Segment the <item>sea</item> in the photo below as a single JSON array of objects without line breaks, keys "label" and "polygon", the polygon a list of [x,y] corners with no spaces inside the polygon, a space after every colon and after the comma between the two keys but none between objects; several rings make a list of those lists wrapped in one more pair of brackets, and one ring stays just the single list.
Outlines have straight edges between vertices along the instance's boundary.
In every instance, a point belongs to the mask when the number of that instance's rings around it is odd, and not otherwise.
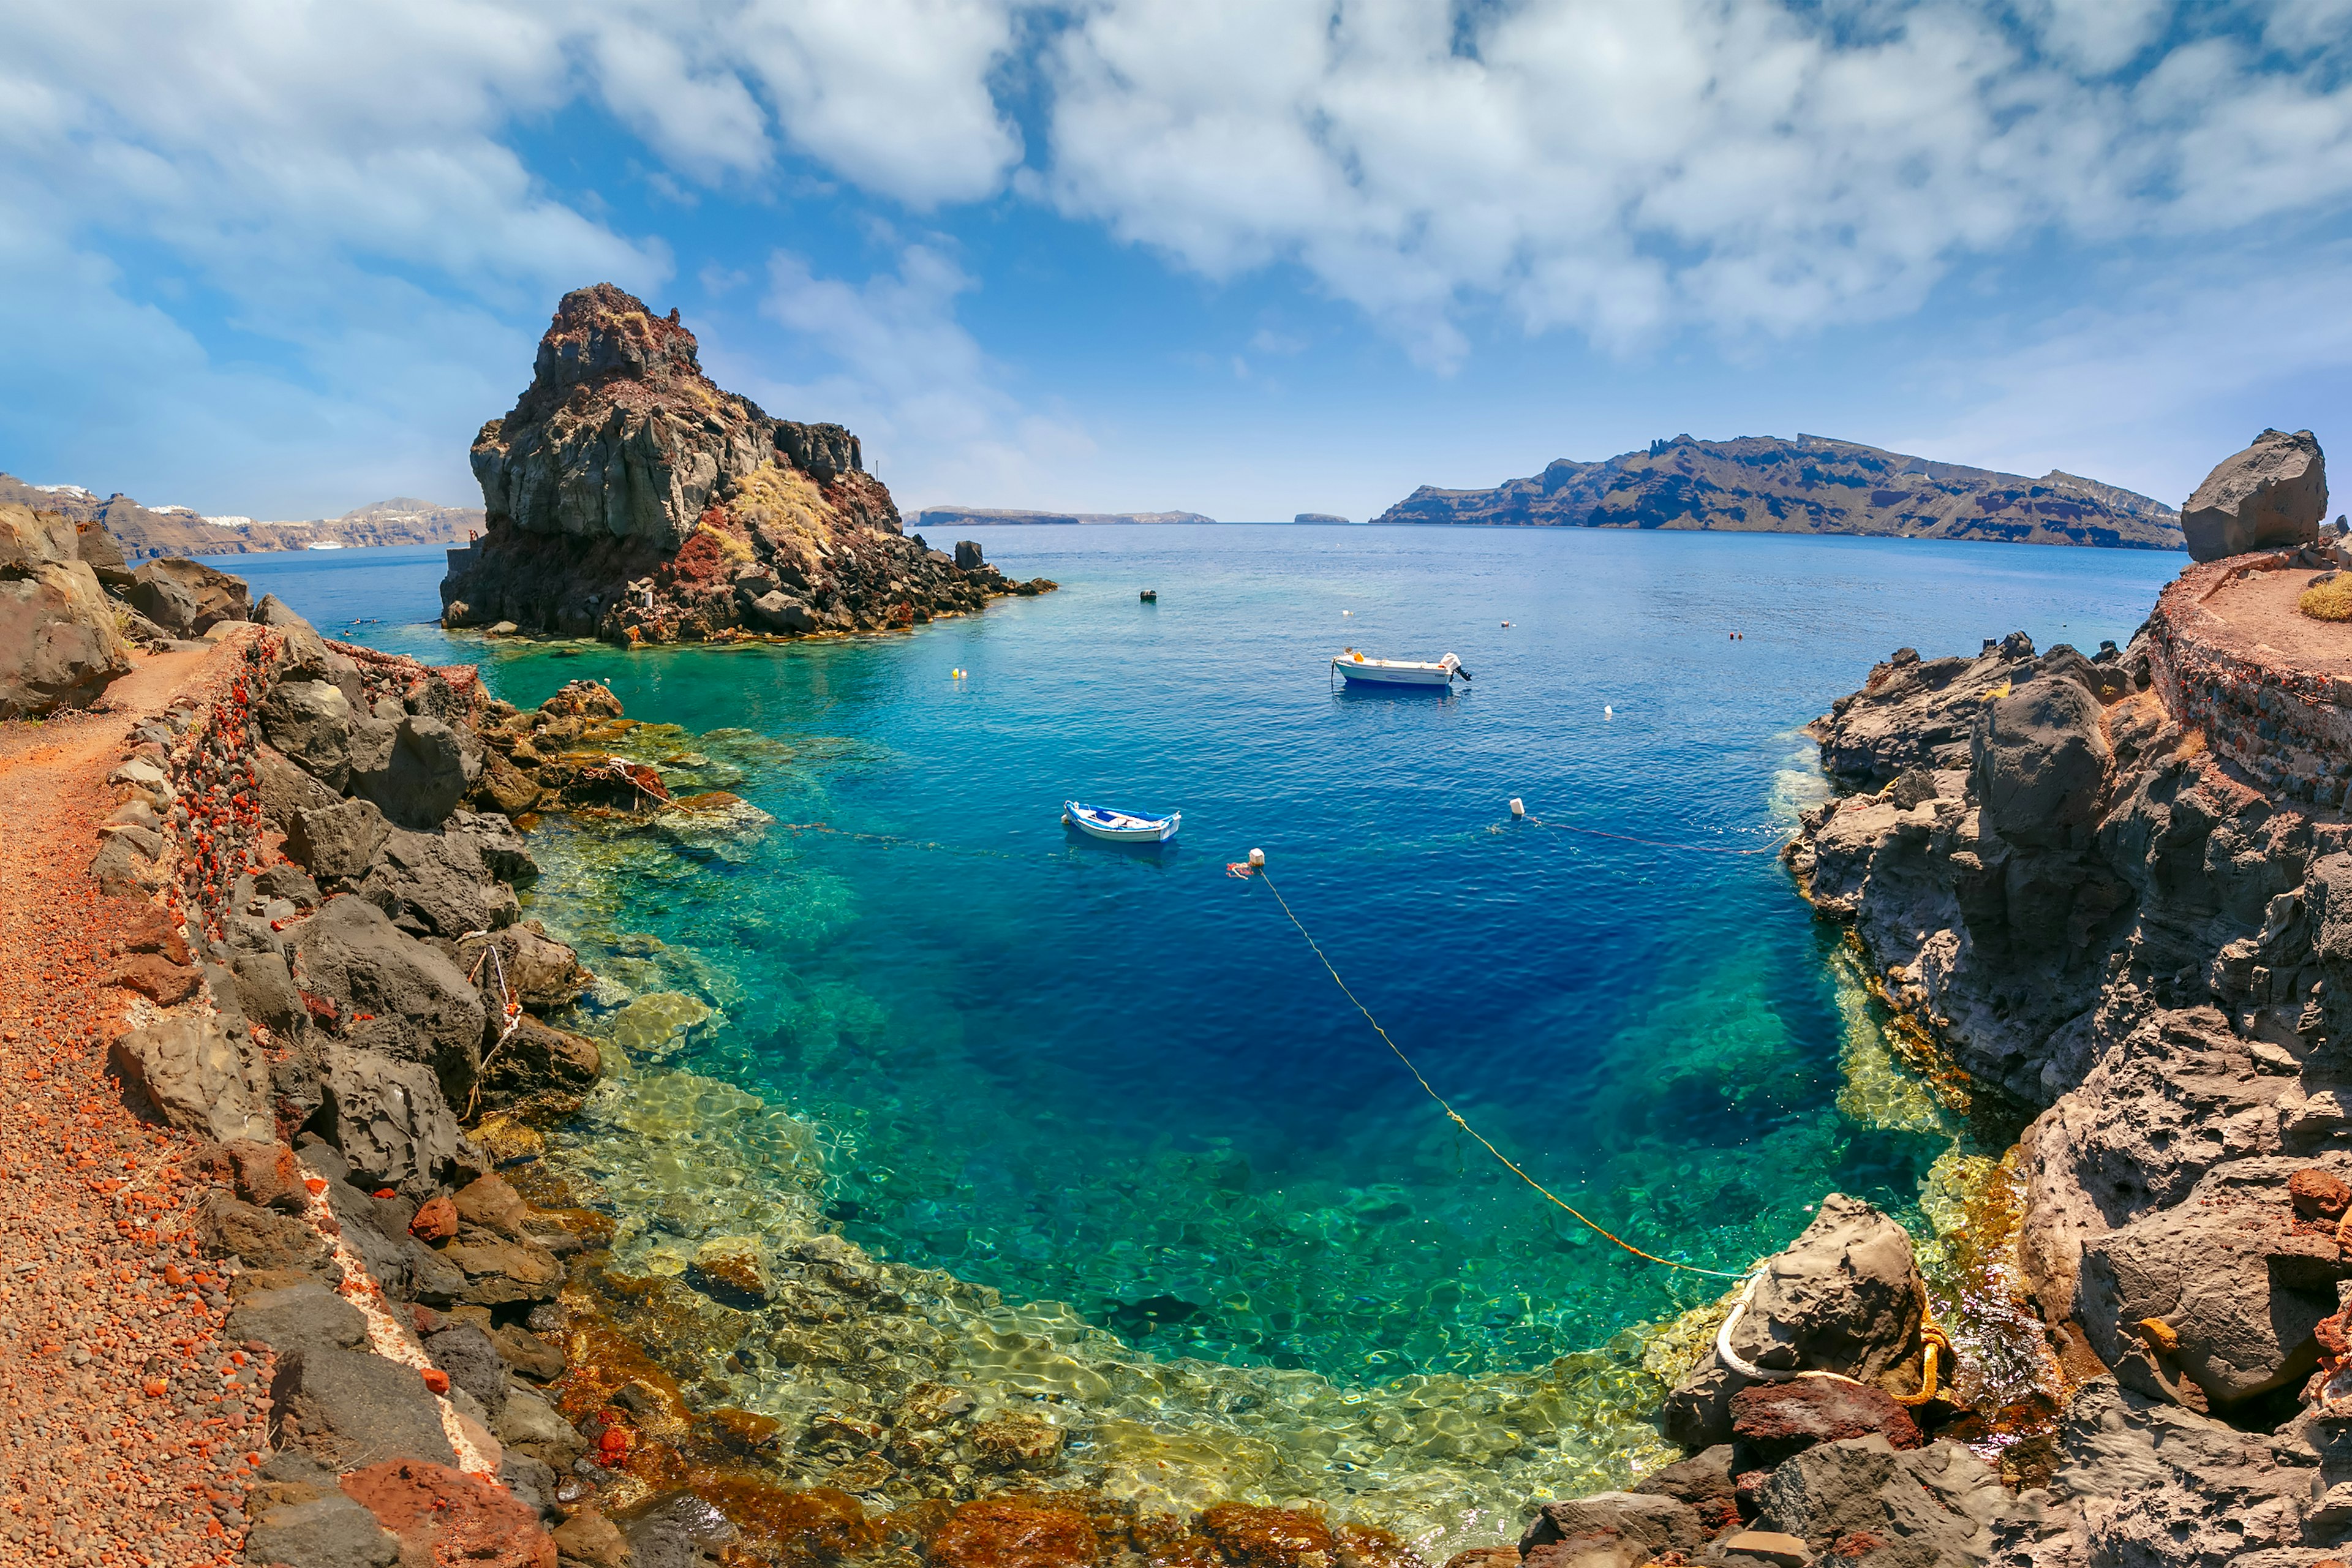
[{"label": "sea", "polygon": [[[646,752],[683,789],[725,789],[772,819],[732,834],[608,837],[553,818],[533,834],[543,871],[527,908],[606,979],[585,1016],[642,1073],[677,1074],[791,1118],[818,1155],[772,1177],[807,1187],[825,1223],[871,1253],[990,1287],[1139,1363],[1203,1363],[1365,1410],[1508,1384],[1607,1346],[1622,1360],[1801,1231],[1832,1191],[1878,1204],[1935,1248],[1963,1213],[1954,1184],[1993,1169],[1999,1141],[1889,1041],[1836,928],[1815,919],[1774,851],[1825,789],[1805,726],[1900,646],[1935,658],[2022,629],[2042,648],[2127,641],[2185,557],[2149,552],[1719,533],[1223,524],[972,529],[992,563],[1060,588],[901,633],[776,645],[626,650],[441,631],[439,549],[313,552],[224,562],[338,638],[481,669],[494,692],[525,706],[583,677],[605,681],[653,731]],[[1570,1484],[1565,1459],[1492,1484],[1381,1461],[1378,1437],[1346,1465],[1273,1417],[1250,1440],[1298,1450],[1234,1489],[1344,1504],[1376,1477],[1413,1498],[1386,1517],[1433,1549],[1507,1527],[1514,1487]],[[1467,678],[1441,692],[1360,690],[1333,677],[1335,653],[1461,658]],[[1063,825],[1069,800],[1182,818],[1164,847],[1107,846]],[[1594,1430],[1560,1449],[1604,1481],[1655,1453],[1655,1435]],[[673,1257],[652,1211],[625,1229],[646,1258]]]}]

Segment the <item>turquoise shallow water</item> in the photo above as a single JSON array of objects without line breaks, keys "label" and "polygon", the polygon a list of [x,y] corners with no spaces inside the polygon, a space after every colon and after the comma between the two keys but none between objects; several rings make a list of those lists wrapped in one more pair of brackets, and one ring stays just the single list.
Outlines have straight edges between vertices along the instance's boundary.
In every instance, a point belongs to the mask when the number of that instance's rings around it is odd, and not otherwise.
[{"label": "turquoise shallow water", "polygon": [[[1853,1007],[1826,961],[1831,946],[1772,857],[1685,853],[1507,821],[1512,795],[1539,818],[1719,849],[1769,847],[1819,784],[1800,727],[1902,642],[1934,656],[2022,626],[2042,645],[2126,637],[2182,558],[2142,552],[1715,535],[1226,526],[980,531],[992,561],[1065,588],[898,637],[738,650],[493,645],[415,623],[436,608],[437,550],[231,562],[333,634],[436,659],[481,659],[495,689],[526,704],[580,675],[609,679],[634,717],[676,722],[682,779],[741,794],[778,820],[755,836],[544,834],[537,908],[611,983],[601,1009],[675,992],[712,1016],[673,1035],[631,1033],[646,1061],[730,1081],[818,1126],[831,1216],[874,1251],[1071,1308],[1144,1351],[1311,1370],[1340,1382],[1531,1367],[1721,1290],[1628,1257],[1549,1208],[1448,1124],[1339,994],[1263,887],[1225,874],[1252,846],[1359,996],[1481,1131],[1608,1226],[1664,1255],[1735,1271],[1798,1232],[1822,1193],[1841,1188],[1915,1215],[1923,1177],[1949,1139],[1912,1121],[1839,1109]],[[1344,643],[1409,658],[1456,651],[1476,678],[1451,699],[1335,692],[1324,661]],[[1056,817],[1071,795],[1185,813],[1181,839],[1154,852],[1073,841]]]}]

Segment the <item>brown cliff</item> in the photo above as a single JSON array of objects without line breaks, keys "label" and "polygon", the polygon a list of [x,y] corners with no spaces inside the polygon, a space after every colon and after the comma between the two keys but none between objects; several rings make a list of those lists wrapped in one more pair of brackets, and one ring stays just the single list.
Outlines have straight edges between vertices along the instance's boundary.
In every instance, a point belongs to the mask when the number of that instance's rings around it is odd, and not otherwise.
[{"label": "brown cliff", "polygon": [[1917,458],[1834,439],[1801,435],[1792,441],[1771,437],[1704,442],[1684,436],[1599,462],[1556,460],[1538,475],[1486,489],[1422,489],[1372,521],[1381,523],[1444,523],[1841,534],[2164,549],[2183,548],[2179,517],[2170,507],[2127,490],[2055,470],[2039,479]]},{"label": "brown cliff", "polygon": [[567,293],[539,348],[533,379],[509,415],[484,425],[471,455],[485,496],[487,534],[466,552],[454,551],[442,594],[448,626],[497,626],[634,643],[884,629],[980,608],[989,596],[1037,592],[1050,584],[1013,584],[971,552],[971,568],[907,535],[887,488],[865,471],[859,440],[839,426],[773,420],[748,399],[720,389],[700,370],[697,341],[673,310],[665,320],[613,284]]},{"label": "brown cliff", "polygon": [[206,518],[182,507],[151,508],[121,492],[103,498],[77,486],[39,487],[0,472],[0,505],[17,504],[37,511],[55,511],[80,525],[94,525],[111,537],[131,560],[303,550],[322,543],[354,548],[460,543],[483,526],[479,509],[448,507],[408,497],[395,497],[358,508],[334,519],[269,521]]}]

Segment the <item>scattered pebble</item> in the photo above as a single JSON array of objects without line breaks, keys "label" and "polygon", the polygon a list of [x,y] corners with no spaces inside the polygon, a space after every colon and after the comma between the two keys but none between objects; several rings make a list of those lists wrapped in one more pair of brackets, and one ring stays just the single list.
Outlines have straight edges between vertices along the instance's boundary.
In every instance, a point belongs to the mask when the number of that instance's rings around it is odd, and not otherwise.
[{"label": "scattered pebble", "polygon": [[258,1396],[267,1365],[241,1372],[221,1338],[220,1279],[194,1249],[194,1217],[203,1185],[182,1173],[191,1141],[133,1118],[105,1069],[110,1033],[120,1029],[131,996],[108,982],[107,942],[132,902],[100,899],[88,872],[101,823],[115,805],[102,780],[121,759],[131,731],[182,689],[210,700],[241,666],[233,649],[216,648],[149,657],[110,689],[105,712],[0,727],[0,1561],[140,1564],[153,1568],[236,1561],[241,1500],[264,1441]]}]

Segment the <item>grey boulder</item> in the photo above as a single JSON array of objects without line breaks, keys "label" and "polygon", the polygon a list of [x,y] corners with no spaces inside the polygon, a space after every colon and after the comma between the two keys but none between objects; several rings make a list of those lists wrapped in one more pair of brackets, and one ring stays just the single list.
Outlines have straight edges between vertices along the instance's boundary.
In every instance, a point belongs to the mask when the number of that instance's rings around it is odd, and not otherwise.
[{"label": "grey boulder", "polygon": [[429,1196],[453,1169],[465,1148],[463,1133],[431,1068],[422,1063],[395,1061],[377,1053],[334,1043],[321,1052],[324,1110],[332,1121],[334,1143],[342,1151],[355,1177],[369,1187],[389,1186],[422,1199]]},{"label": "grey boulder", "polygon": [[[2074,1306],[2092,1349],[2127,1386],[2143,1393],[2221,1408],[2268,1393],[2305,1375],[2314,1328],[2337,1310],[2336,1282],[2352,1273],[2334,1240],[2333,1226],[2298,1227],[2290,1205],[2286,1182],[2297,1172],[2316,1163],[2340,1177],[2352,1172],[2352,1159],[2333,1151],[2313,1159],[2266,1156],[2228,1162],[2209,1171],[2177,1205],[2151,1212],[2084,1244]],[[2158,1349],[2138,1326],[2152,1319],[2163,1322],[2175,1342]]]},{"label": "grey boulder", "polygon": [[[1892,1219],[1861,1200],[1834,1193],[1824,1198],[1811,1225],[1790,1247],[1768,1259],[1729,1340],[1735,1353],[1764,1371],[1827,1370],[1868,1382],[1903,1363],[1915,1348],[1926,1294],[1907,1235]],[[1667,1437],[1695,1451],[1732,1440],[1731,1397],[1752,1381],[1724,1363],[1711,1348],[1693,1373],[1669,1394],[1662,1415]]]},{"label": "grey boulder", "polygon": [[[308,990],[333,999],[370,1041],[379,1041],[395,1055],[431,1065],[447,1094],[464,1095],[478,1068],[486,1017],[478,991],[441,952],[397,929],[379,907],[364,899],[349,895],[331,899],[316,914],[289,930],[302,980]],[[370,1025],[357,1023],[359,1015],[373,1016]]]},{"label": "grey boulder", "polygon": [[[529,1010],[543,1012],[570,1004],[583,994],[593,978],[579,963],[572,948],[551,939],[536,921],[520,922],[458,943],[456,959],[480,984],[487,1003],[496,994],[500,981]],[[495,957],[485,957],[485,950],[495,950]]]},{"label": "grey boulder", "polygon": [[2330,1441],[2315,1449],[2290,1438],[2241,1431],[2174,1405],[2120,1388],[2113,1378],[2100,1376],[2076,1392],[2059,1425],[2060,1465],[2048,1489],[2026,1493],[1994,1528],[2002,1568],[2052,1568],[2087,1563],[2221,1568],[2227,1563],[2260,1562],[2274,1552],[2280,1564],[2310,1563],[2320,1554],[2308,1548],[2341,1541],[2346,1526],[2328,1522],[2318,1493],[2345,1476]]},{"label": "grey boulder", "polygon": [[281,1040],[305,1031],[309,1022],[308,1008],[281,953],[274,946],[264,950],[234,952],[231,961],[238,1005],[248,1019],[262,1026]]},{"label": "grey boulder", "polygon": [[1986,824],[2011,844],[2023,846],[2062,844],[2096,825],[2100,799],[2113,755],[2103,731],[2101,702],[2076,681],[2042,675],[1985,704],[1971,737],[1971,777]]},{"label": "grey boulder", "polygon": [[341,789],[350,777],[352,705],[341,689],[324,681],[279,679],[259,708],[258,716],[263,734],[271,745],[331,788]]},{"label": "grey boulder", "polygon": [[1521,1537],[1520,1551],[1524,1556],[1540,1546],[1588,1537],[1623,1541],[1645,1549],[1645,1554],[1696,1550],[1712,1535],[1695,1507],[1671,1498],[1655,1494],[1611,1491],[1576,1500],[1544,1503]]},{"label": "grey boulder", "polygon": [[289,831],[299,811],[333,806],[341,797],[265,742],[255,747],[254,766],[263,814],[282,831]]},{"label": "grey boulder", "polygon": [[246,1563],[280,1568],[394,1568],[401,1557],[400,1538],[383,1528],[366,1508],[339,1489],[320,1486],[300,1500],[262,1504],[247,1533],[242,1556]]},{"label": "grey boulder", "polygon": [[286,853],[324,888],[349,888],[362,879],[393,830],[381,810],[369,800],[337,800],[330,805],[296,809],[286,826]]},{"label": "grey boulder", "polygon": [[226,1333],[231,1342],[259,1340],[282,1354],[298,1350],[362,1350],[368,1342],[367,1321],[360,1310],[323,1286],[307,1284],[253,1293],[239,1302],[227,1318]]},{"label": "grey boulder", "polygon": [[498,1412],[496,1434],[502,1443],[534,1456],[558,1469],[567,1469],[586,1450],[588,1444],[553,1405],[538,1394],[509,1387]]},{"label": "grey boulder", "polygon": [[750,607],[757,622],[771,631],[798,635],[814,632],[821,625],[805,602],[788,595],[779,590],[766,593],[752,600]]},{"label": "grey boulder", "polygon": [[502,1362],[488,1333],[473,1323],[459,1323],[425,1337],[424,1347],[436,1367],[448,1375],[452,1383],[470,1394],[495,1418],[507,1398],[506,1373]]},{"label": "grey boulder", "polygon": [[436,830],[465,798],[482,772],[481,752],[459,731],[430,714],[410,714],[393,721],[384,718],[354,726],[351,785],[354,793],[374,802],[398,826],[419,831]]},{"label": "grey boulder", "polygon": [[404,931],[454,940],[474,931],[492,931],[513,923],[520,912],[513,890],[496,879],[484,863],[479,841],[473,836],[453,832],[427,834],[393,828],[357,891],[383,910]]},{"label": "grey boulder", "polygon": [[2189,552],[2196,562],[2207,562],[2252,551],[2276,547],[2294,548],[2316,542],[2327,504],[2323,452],[2310,430],[2289,433],[2265,428],[2248,447],[2216,466],[2182,508],[2181,523]]},{"label": "grey boulder", "polygon": [[1782,1463],[1757,1488],[1758,1528],[1796,1535],[1817,1553],[1855,1535],[1878,1541],[1864,1559],[1874,1568],[1954,1568],[1988,1558],[1994,1542],[1993,1525],[2008,1509],[2011,1498],[1996,1473],[1967,1449],[1945,1441],[1908,1453],[1896,1453],[1883,1436],[1872,1436],[1816,1446]]},{"label": "grey boulder", "polygon": [[142,1092],[170,1125],[222,1141],[243,1139],[270,1142],[278,1135],[270,1109],[268,1072],[239,1042],[230,1039],[214,1016],[166,1016],[126,1033],[112,1047],[111,1057],[126,1085]]},{"label": "grey boulder", "polygon": [[243,580],[184,557],[150,561],[136,571],[128,595],[132,606],[157,625],[183,638],[200,637],[224,622],[242,622],[250,619],[251,605],[248,587]]},{"label": "grey boulder", "polygon": [[73,523],[58,517],[12,505],[0,507],[0,719],[42,716],[64,706],[87,706],[131,667],[113,610],[90,566],[74,557]]},{"label": "grey boulder", "polygon": [[279,1359],[272,1385],[269,1435],[276,1447],[299,1449],[340,1474],[394,1459],[420,1459],[455,1468],[457,1458],[442,1427],[439,1407],[416,1370],[372,1354],[341,1349],[299,1349]]}]

